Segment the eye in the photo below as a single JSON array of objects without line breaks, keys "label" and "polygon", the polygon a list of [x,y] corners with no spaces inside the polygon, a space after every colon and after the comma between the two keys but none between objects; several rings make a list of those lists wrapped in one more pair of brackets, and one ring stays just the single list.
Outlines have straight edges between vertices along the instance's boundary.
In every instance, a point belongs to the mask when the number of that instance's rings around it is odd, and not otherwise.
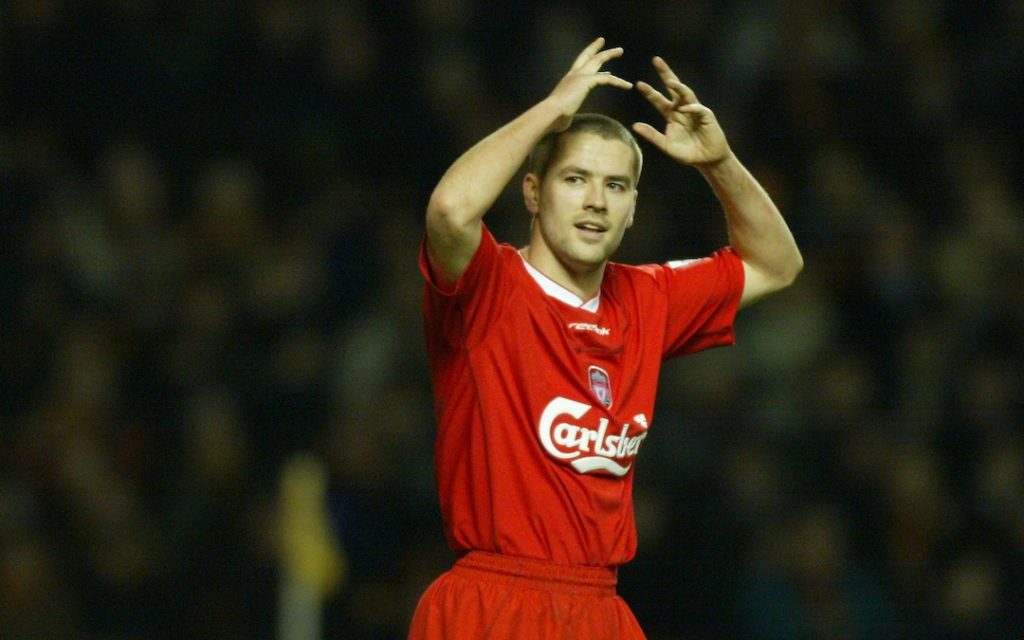
[{"label": "eye", "polygon": [[571,184],[580,184],[584,182],[583,178],[578,175],[570,175],[565,178],[566,183]]},{"label": "eye", "polygon": [[607,187],[615,191],[625,191],[627,187],[623,184],[618,182],[610,182]]}]

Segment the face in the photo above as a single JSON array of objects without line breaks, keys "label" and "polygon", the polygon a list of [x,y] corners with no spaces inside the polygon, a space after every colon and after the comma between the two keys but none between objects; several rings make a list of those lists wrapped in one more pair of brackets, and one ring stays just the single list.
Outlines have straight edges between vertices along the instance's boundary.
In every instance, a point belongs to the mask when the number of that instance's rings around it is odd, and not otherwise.
[{"label": "face", "polygon": [[562,272],[575,276],[596,272],[603,273],[603,267],[621,243],[625,230],[632,225],[637,193],[633,172],[634,150],[626,143],[589,133],[575,133],[563,140],[558,155],[542,180],[530,173],[524,180],[524,192],[527,208],[535,217],[531,235],[530,260],[544,272],[553,275]]}]

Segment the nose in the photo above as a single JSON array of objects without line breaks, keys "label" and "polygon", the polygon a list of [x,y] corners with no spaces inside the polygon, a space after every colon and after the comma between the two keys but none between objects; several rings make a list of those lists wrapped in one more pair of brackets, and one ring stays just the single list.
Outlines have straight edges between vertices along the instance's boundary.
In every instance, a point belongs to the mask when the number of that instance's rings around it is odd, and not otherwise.
[{"label": "nose", "polygon": [[586,191],[585,197],[584,208],[588,210],[602,213],[606,211],[607,204],[603,185],[596,181],[591,183]]}]

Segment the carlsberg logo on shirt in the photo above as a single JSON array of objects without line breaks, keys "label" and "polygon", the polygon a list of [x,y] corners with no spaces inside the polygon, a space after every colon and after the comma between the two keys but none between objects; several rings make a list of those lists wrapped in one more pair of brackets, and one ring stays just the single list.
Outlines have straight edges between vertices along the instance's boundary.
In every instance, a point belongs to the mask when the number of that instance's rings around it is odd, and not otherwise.
[{"label": "carlsberg logo on shirt", "polygon": [[592,419],[589,425],[574,424],[567,419],[579,421],[594,407],[587,404],[556,396],[545,408],[541,415],[538,426],[538,437],[546,453],[559,460],[570,461],[571,466],[581,473],[602,471],[621,477],[629,471],[643,441],[646,437],[647,421],[643,413],[637,414],[633,419],[644,431],[636,436],[629,436],[630,423],[611,427],[608,419],[603,417],[595,423]]}]

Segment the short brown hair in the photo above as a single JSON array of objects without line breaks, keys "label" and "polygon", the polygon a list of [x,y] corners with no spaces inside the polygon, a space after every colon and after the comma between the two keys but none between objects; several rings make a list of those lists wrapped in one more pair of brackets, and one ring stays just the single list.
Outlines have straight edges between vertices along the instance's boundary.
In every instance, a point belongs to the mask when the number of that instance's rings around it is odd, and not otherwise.
[{"label": "short brown hair", "polygon": [[590,113],[582,113],[574,116],[569,126],[561,131],[547,133],[535,146],[528,156],[526,167],[527,173],[533,173],[542,179],[557,158],[562,146],[562,141],[569,135],[580,133],[594,134],[606,139],[619,140],[631,148],[634,153],[633,169],[634,185],[638,183],[642,166],[642,152],[634,136],[625,126],[615,119],[602,114]]}]

